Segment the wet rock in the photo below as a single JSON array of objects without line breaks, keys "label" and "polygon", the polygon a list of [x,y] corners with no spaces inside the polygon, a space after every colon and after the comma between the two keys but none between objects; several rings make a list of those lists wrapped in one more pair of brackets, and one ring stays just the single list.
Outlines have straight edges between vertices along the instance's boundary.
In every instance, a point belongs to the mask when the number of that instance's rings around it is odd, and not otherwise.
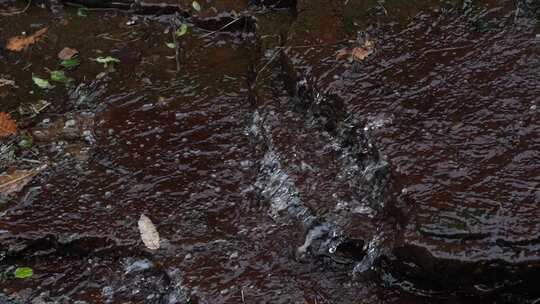
[{"label": "wet rock", "polygon": [[[364,168],[365,179],[364,190],[372,189],[374,196],[363,197],[375,202],[386,201],[386,206],[378,211],[385,215],[383,221],[396,220],[400,225],[385,231],[397,241],[388,243],[383,255],[389,270],[420,282],[432,282],[429,288],[458,290],[462,292],[483,293],[521,285],[526,289],[527,281],[538,273],[540,264],[536,254],[540,245],[537,241],[540,222],[535,217],[539,196],[533,176],[539,176],[540,168],[533,162],[540,128],[526,107],[537,97],[535,81],[525,76],[537,73],[538,59],[533,53],[535,33],[530,18],[520,33],[505,33],[503,29],[480,35],[473,27],[465,28],[455,18],[459,11],[446,8],[426,14],[416,27],[407,28],[404,23],[395,29],[397,36],[393,36],[393,30],[382,24],[369,30],[379,50],[360,65],[355,72],[346,61],[336,60],[335,55],[340,48],[354,43],[354,33],[349,32],[344,4],[331,1],[304,2],[298,1],[298,18],[291,28],[283,60],[285,73],[289,76],[289,91],[297,98],[300,112],[313,116],[318,124],[352,147],[358,165]],[[431,23],[424,21],[437,19],[449,35],[435,33]],[[503,11],[485,17],[495,29]],[[520,79],[518,86],[501,84],[513,76]],[[473,51],[478,39],[484,42],[484,52]],[[363,235],[357,229],[349,229],[345,236]],[[379,119],[383,117],[384,124],[373,128],[367,127]],[[387,12],[396,12],[400,7],[386,5]],[[349,1],[350,7],[360,5],[359,1]],[[504,42],[497,39],[497,35],[504,35]],[[502,60],[502,53],[513,53]],[[382,27],[389,31],[382,35]]]}]

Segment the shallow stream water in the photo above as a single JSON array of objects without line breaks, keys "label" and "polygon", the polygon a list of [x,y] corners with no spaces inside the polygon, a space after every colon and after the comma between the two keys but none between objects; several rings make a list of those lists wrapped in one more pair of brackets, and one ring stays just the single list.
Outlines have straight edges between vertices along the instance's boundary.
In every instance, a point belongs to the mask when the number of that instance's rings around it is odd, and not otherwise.
[{"label": "shallow stream water", "polygon": [[[28,185],[0,207],[0,303],[535,303],[538,294],[533,283],[540,271],[540,209],[540,122],[538,118],[540,60],[537,16],[506,1],[484,1],[474,6],[434,1],[398,2],[352,1],[343,8],[330,1],[330,8],[298,1],[296,9],[245,7],[252,24],[216,33],[210,23],[190,24],[189,34],[182,38],[181,72],[176,73],[175,51],[165,45],[172,40],[167,15],[136,15],[113,11],[89,11],[87,18],[68,8],[55,13],[33,6],[23,15],[0,18],[0,45],[13,36],[48,27],[47,37],[20,53],[0,50],[0,78],[13,78],[18,86],[0,99],[0,111],[12,111],[34,138],[36,151],[19,153],[49,166]],[[69,73],[74,82],[45,91],[32,85],[32,74],[47,76],[47,69],[58,69],[57,53],[65,46],[78,49],[82,65]],[[357,65],[335,57],[340,50],[353,48],[357,30],[366,30],[376,45],[374,54]],[[142,213],[152,219],[161,237],[160,250],[145,249],[136,224]],[[52,105],[31,120],[16,114],[17,107],[43,99]],[[91,58],[111,55],[121,60],[111,71]],[[12,273],[18,266],[30,266],[35,274],[29,279],[14,279]]]}]

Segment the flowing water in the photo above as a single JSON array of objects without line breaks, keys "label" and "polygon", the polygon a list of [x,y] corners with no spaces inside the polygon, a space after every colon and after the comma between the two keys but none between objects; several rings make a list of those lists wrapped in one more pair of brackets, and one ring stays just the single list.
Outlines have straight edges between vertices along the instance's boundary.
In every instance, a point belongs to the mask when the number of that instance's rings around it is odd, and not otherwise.
[{"label": "flowing water", "polygon": [[[17,107],[44,99],[52,105],[31,120],[14,113],[35,140],[34,151],[18,151],[18,157],[49,164],[24,190],[0,204],[0,303],[517,303],[536,303],[535,278],[539,276],[540,122],[538,118],[540,57],[536,11],[528,1],[441,2],[437,1],[351,1],[345,5],[332,1],[316,0],[317,4],[297,0],[296,8],[269,9],[234,0],[234,10],[246,9],[242,25],[213,34],[225,23],[219,19],[227,1],[215,7],[216,16],[202,16],[182,39],[181,70],[176,72],[175,51],[165,45],[170,42],[169,15],[136,15],[113,11],[89,11],[87,17],[78,16],[75,8],[54,12],[33,6],[23,15],[0,18],[0,45],[13,36],[49,27],[45,38],[19,54],[0,50],[0,78],[15,79],[17,87],[0,96],[1,111],[16,111]],[[44,92],[32,84],[32,74],[44,77],[58,66],[57,52],[67,46],[78,50],[82,66],[68,73],[75,81]],[[375,52],[364,61],[355,63],[335,56],[341,50],[354,48],[357,30],[366,31],[375,44]],[[142,213],[154,221],[161,238],[160,250],[145,249],[136,224]],[[113,72],[91,58],[114,56],[120,60]],[[12,272],[19,266],[31,267],[35,273],[30,279],[15,279]],[[35,164],[22,161],[17,164],[31,168]]]}]

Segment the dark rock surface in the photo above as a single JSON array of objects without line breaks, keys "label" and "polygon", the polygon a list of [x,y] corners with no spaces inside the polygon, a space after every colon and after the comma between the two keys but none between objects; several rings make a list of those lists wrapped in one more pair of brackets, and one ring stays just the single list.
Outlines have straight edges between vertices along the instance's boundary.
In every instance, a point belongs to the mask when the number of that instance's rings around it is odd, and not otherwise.
[{"label": "dark rock surface", "polygon": [[[534,19],[515,16],[511,2],[464,7],[456,6],[430,6],[408,19],[406,8],[397,4],[379,8],[385,13],[371,12],[370,22],[349,27],[345,13],[363,1],[349,1],[347,8],[337,1],[321,1],[317,3],[298,1],[298,17],[289,34],[284,57],[286,74],[296,82],[295,95],[307,96],[311,103],[326,104],[326,108],[334,108],[336,98],[340,100],[340,115],[327,111],[332,128],[342,128],[345,121],[353,117],[364,122],[357,127],[374,126],[367,134],[391,165],[393,198],[384,217],[393,216],[400,224],[391,234],[396,240],[383,259],[390,271],[427,283],[428,287],[482,293],[490,290],[516,285],[528,285],[528,281],[539,274],[540,266],[539,176],[540,126],[537,107],[539,90],[535,80],[540,68],[540,61]],[[346,60],[335,60],[339,49],[355,48],[355,30],[368,31],[376,46],[374,54],[360,63],[356,73]]]}]

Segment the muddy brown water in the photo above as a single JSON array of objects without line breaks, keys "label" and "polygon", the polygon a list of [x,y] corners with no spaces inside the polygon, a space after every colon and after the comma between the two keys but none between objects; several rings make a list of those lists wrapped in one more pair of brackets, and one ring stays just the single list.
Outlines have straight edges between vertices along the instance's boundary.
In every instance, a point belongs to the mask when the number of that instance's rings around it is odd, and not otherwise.
[{"label": "muddy brown water", "polygon": [[[540,272],[540,209],[540,122],[538,118],[540,60],[537,16],[529,2],[487,1],[476,3],[425,1],[348,1],[346,5],[332,1],[297,1],[296,8],[272,9],[237,1],[233,8],[253,17],[257,27],[235,27],[233,31],[208,35],[210,29],[192,26],[182,42],[184,51],[180,74],[175,71],[174,51],[165,46],[171,39],[168,16],[135,15],[111,11],[92,11],[83,19],[73,8],[55,13],[32,6],[24,15],[0,18],[0,44],[15,35],[49,26],[47,37],[20,54],[0,50],[0,77],[14,79],[17,86],[0,99],[2,111],[16,111],[18,106],[44,99],[52,104],[35,119],[15,115],[37,140],[35,153],[21,152],[19,156],[49,163],[49,168],[0,208],[0,303],[473,303],[536,303],[538,294],[534,284]],[[76,81],[45,92],[32,85],[31,74],[47,77],[47,69],[58,69],[57,53],[66,45],[80,51],[81,66],[67,73]],[[357,31],[366,31],[375,44],[375,53],[359,64],[336,58],[337,51],[354,48]],[[154,221],[162,239],[160,250],[144,249],[136,224],[142,213]],[[122,61],[108,72],[91,58],[111,55]],[[28,279],[14,279],[13,270],[20,266],[33,267],[34,275]],[[232,18],[225,1],[220,1],[210,18]]]}]

